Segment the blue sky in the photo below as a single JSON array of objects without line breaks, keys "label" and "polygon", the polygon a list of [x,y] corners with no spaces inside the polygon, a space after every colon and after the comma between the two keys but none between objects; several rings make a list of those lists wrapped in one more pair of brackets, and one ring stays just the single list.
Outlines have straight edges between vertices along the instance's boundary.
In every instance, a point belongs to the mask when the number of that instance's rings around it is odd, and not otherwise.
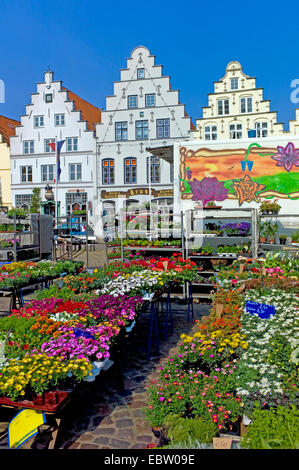
[{"label": "blue sky", "polygon": [[55,73],[55,79],[62,80],[64,85],[90,102],[100,107],[105,107],[105,96],[113,94],[113,82],[120,79],[120,69],[126,67],[126,59],[137,45],[145,45],[156,58],[156,64],[163,64],[163,74],[171,76],[172,89],[180,89],[180,101],[186,105],[186,110],[193,120],[202,116],[202,107],[207,105],[207,94],[213,91],[213,82],[223,76],[227,63],[233,60],[240,61],[246,74],[257,77],[257,87],[264,87],[264,99],[271,99],[271,110],[278,110],[278,121],[286,123],[295,117],[295,110],[299,105],[291,102],[291,81],[299,78],[298,2],[290,0],[286,2],[254,0],[246,3],[232,0],[228,2],[215,0],[211,2],[193,1],[185,2],[174,0],[170,2],[153,0],[146,2],[131,0],[127,2],[116,0],[110,2],[74,0],[1,0],[0,29],[1,66],[0,77],[5,83],[5,103],[0,104],[0,114],[17,119],[25,112],[25,104],[30,103],[30,94],[36,91],[36,82],[43,81],[43,72],[50,66]]}]

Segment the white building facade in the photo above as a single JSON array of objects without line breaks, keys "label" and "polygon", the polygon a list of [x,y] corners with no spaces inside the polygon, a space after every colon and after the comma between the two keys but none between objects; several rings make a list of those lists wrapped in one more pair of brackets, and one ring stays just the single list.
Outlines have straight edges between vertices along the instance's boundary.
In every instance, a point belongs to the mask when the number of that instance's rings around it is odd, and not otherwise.
[{"label": "white building facade", "polygon": [[214,92],[208,94],[208,106],[202,108],[202,118],[196,120],[196,132],[194,132],[194,139],[203,140],[207,142],[218,140],[226,140],[247,139],[249,131],[255,131],[256,138],[272,137],[284,134],[284,127],[282,123],[277,123],[277,111],[270,111],[270,100],[265,100],[263,96],[263,88],[256,87],[256,78],[248,76],[243,72],[241,64],[236,61],[232,61],[227,65],[224,77],[214,83]]},{"label": "white building facade", "polygon": [[97,199],[95,203],[96,218],[95,222],[96,232],[100,232],[103,218],[109,211],[112,216],[127,205],[155,201],[161,205],[173,203],[173,166],[153,156],[147,151],[147,147],[158,146],[166,146],[173,142],[189,140],[192,128],[191,118],[185,113],[185,106],[179,102],[179,90],[171,90],[170,77],[162,75],[162,65],[155,65],[155,58],[146,47],[140,46],[133,50],[130,57],[127,61],[127,68],[121,71],[120,81],[114,82],[114,91],[112,96],[106,97],[106,109],[102,110],[101,123],[96,126],[97,150]]},{"label": "white building facade", "polygon": [[11,176],[12,206],[29,208],[32,197],[32,188],[41,188],[41,199],[44,200],[45,188],[48,184],[52,186],[55,197],[56,165],[56,153],[48,144],[52,142],[65,141],[62,147],[60,159],[61,172],[58,187],[58,215],[63,216],[71,213],[72,209],[89,209],[92,217],[92,205],[94,184],[96,143],[95,136],[95,123],[100,121],[100,110],[73,93],[62,85],[62,81],[54,81],[52,71],[46,71],[44,82],[37,84],[37,91],[32,95],[31,104],[26,105],[26,114],[21,117],[21,125],[16,128],[16,135],[11,138]]}]

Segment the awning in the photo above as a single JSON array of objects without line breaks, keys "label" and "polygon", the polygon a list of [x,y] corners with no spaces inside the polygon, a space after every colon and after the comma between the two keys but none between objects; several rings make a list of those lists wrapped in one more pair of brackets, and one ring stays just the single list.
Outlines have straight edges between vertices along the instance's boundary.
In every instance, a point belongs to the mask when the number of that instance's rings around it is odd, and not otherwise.
[{"label": "awning", "polygon": [[147,151],[153,155],[163,159],[164,160],[170,164],[174,163],[173,162],[173,145],[168,145],[170,146],[154,147],[147,147],[146,150]]}]

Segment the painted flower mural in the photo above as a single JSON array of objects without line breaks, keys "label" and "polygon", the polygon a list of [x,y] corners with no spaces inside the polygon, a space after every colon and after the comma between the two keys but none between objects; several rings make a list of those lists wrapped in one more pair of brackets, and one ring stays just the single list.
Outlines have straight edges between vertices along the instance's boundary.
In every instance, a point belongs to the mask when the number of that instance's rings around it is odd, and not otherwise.
[{"label": "painted flower mural", "polygon": [[284,169],[289,172],[292,168],[294,166],[299,166],[299,149],[296,149],[293,143],[289,142],[285,148],[281,146],[277,147],[278,152],[273,156],[271,158],[276,161],[277,161],[276,166],[282,167],[286,168]]},{"label": "painted flower mural", "polygon": [[205,177],[200,181],[194,178],[189,184],[192,192],[192,201],[202,201],[204,207],[208,201],[222,201],[226,199],[228,194],[228,189],[225,188],[223,183],[218,181],[216,177],[210,178],[212,177]]},{"label": "painted flower mural", "polygon": [[236,196],[239,202],[240,207],[244,201],[249,202],[254,201],[258,202],[257,195],[258,192],[265,188],[265,185],[259,184],[253,181],[249,175],[245,175],[243,179],[239,180],[234,180],[234,183],[232,185],[233,189],[235,190]]}]

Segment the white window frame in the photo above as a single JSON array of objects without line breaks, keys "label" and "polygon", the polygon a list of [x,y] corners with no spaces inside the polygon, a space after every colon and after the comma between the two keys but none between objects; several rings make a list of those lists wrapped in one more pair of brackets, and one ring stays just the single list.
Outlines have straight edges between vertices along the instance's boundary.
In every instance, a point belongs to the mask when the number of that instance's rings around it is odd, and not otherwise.
[{"label": "white window frame", "polygon": [[[253,104],[252,97],[240,97],[240,114],[245,114],[252,113],[253,111]],[[241,109],[243,108],[244,110]],[[252,109],[249,109],[250,108]]]},{"label": "white window frame", "polygon": [[241,139],[243,135],[243,127],[241,123],[232,123],[229,125],[229,129],[230,139]]},{"label": "white window frame", "polygon": [[[20,177],[21,183],[32,183],[33,179],[32,165],[23,165],[21,166],[20,167]],[[23,169],[25,169],[25,179],[23,179]],[[31,179],[29,179],[29,178],[29,173],[31,177]],[[30,173],[29,171],[30,168]]]},{"label": "white window frame", "polygon": [[26,140],[24,141],[23,142],[23,153],[26,154],[33,154],[34,152],[34,140]]},{"label": "white window frame", "polygon": [[[229,115],[229,99],[227,98],[223,99],[221,99],[217,101],[217,111],[218,115]],[[221,103],[221,107],[220,105]]]},{"label": "white window frame", "polygon": [[[238,90],[239,86],[239,81],[238,77],[234,77],[230,78],[230,89],[233,90]],[[232,84],[236,84],[236,86],[234,85]]]},{"label": "white window frame", "polygon": [[218,134],[217,125],[206,125],[204,128],[204,140],[217,140],[218,136]]},{"label": "white window frame", "polygon": [[[47,164],[45,165],[41,165],[41,181],[44,182],[52,182],[54,181],[55,169],[55,165],[53,164]],[[45,175],[45,179],[44,177]]]},{"label": "white window frame", "polygon": [[37,115],[33,117],[34,124],[34,128],[43,128],[44,126],[44,116],[42,115]]},{"label": "white window frame", "polygon": [[258,138],[264,137],[268,137],[268,122],[266,121],[258,121],[256,122],[255,123],[256,137],[260,137]]},{"label": "white window frame", "polygon": [[[69,180],[72,181],[82,181],[82,163],[69,163]],[[74,177],[71,176],[74,175]],[[71,168],[74,167],[73,169]]]},{"label": "white window frame", "polygon": [[[60,114],[55,114],[54,117],[54,124],[56,127],[60,126],[64,126],[65,124],[65,114],[63,113],[58,113]],[[63,123],[62,121],[63,119]]]},{"label": "white window frame", "polygon": [[53,138],[51,139],[44,139],[44,153],[54,153],[54,151],[51,146],[47,145],[50,143],[55,143],[55,139]]},{"label": "white window frame", "polygon": [[[151,94],[146,94],[145,97],[145,107],[155,107],[156,103],[156,97],[155,93],[149,93]],[[150,102],[153,104],[148,104],[147,100],[152,99],[153,97],[153,101]]]},{"label": "white window frame", "polygon": [[66,140],[66,151],[69,152],[77,151],[78,149],[78,137],[67,137]]}]

